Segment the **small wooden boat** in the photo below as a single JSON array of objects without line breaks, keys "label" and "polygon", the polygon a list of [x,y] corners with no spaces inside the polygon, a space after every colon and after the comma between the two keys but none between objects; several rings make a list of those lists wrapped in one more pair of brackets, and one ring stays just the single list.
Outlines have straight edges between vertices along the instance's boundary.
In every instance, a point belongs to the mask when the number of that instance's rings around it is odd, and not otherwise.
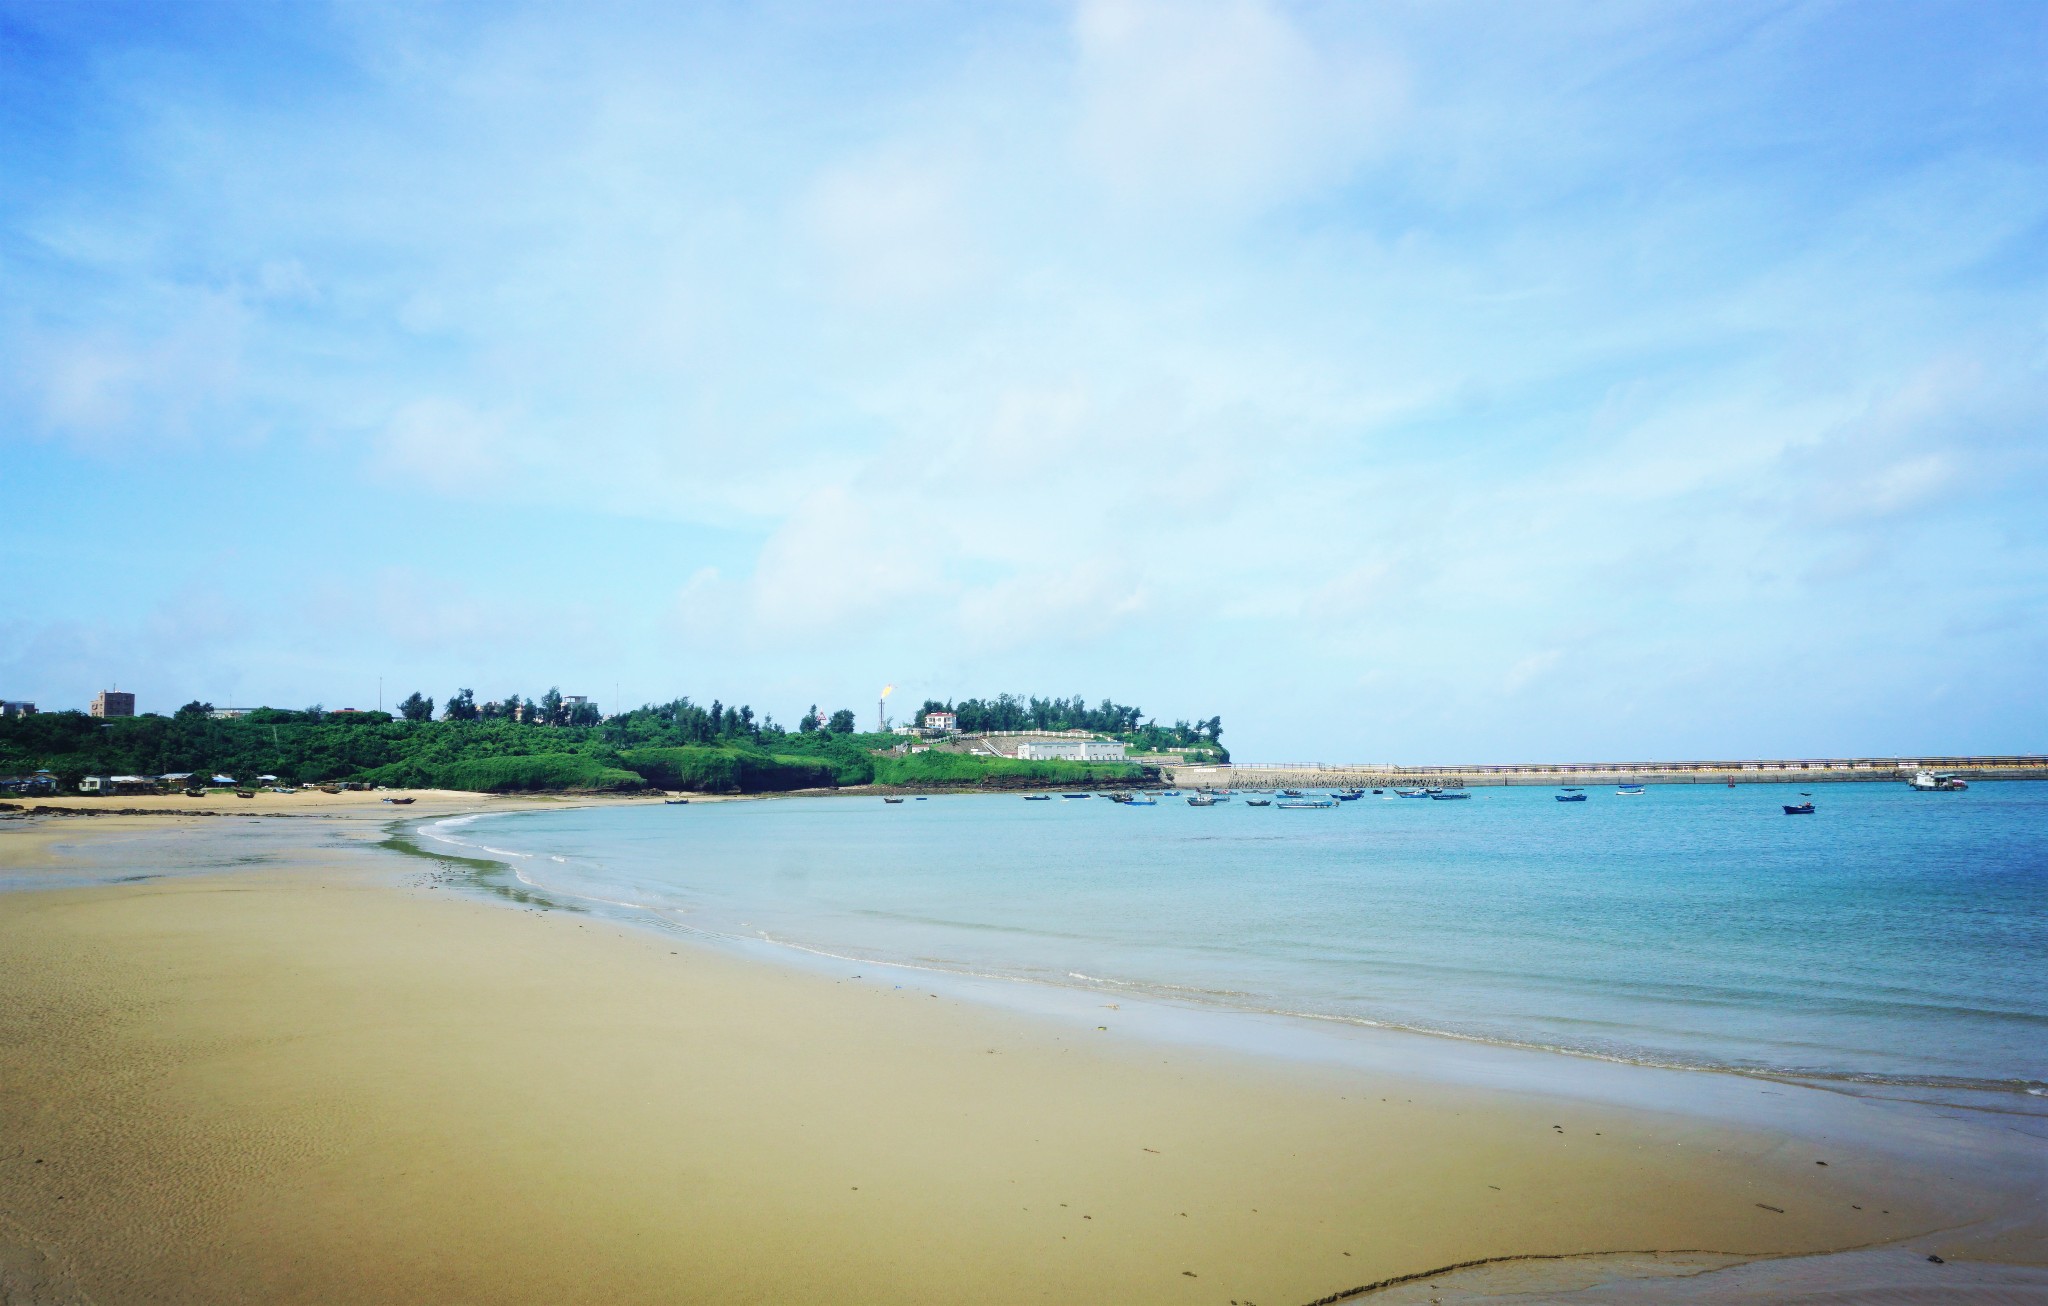
[{"label": "small wooden boat", "polygon": [[664,805],[686,805],[691,801],[687,798],[663,798]]},{"label": "small wooden boat", "polygon": [[341,787],[334,785],[320,785],[320,792],[331,795],[337,795],[342,792]]},{"label": "small wooden boat", "polygon": [[1051,795],[1047,794],[1030,794],[1024,796],[1024,801],[1033,801],[1044,802],[1051,801]]},{"label": "small wooden boat", "polygon": [[1157,806],[1157,799],[1149,794],[1126,796],[1121,799],[1122,805],[1135,806]]},{"label": "small wooden boat", "polygon": [[1284,789],[1280,791],[1282,797],[1293,798],[1305,797],[1304,792],[1296,789]]},{"label": "small wooden boat", "polygon": [[1249,807],[1267,807],[1272,806],[1272,800],[1263,798],[1248,798],[1245,804]]},{"label": "small wooden boat", "polygon": [[1314,809],[1333,808],[1337,806],[1335,799],[1301,797],[1281,801],[1276,806],[1281,809]]},{"label": "small wooden boat", "polygon": [[207,796],[207,792],[204,788],[187,788],[182,791],[184,796],[194,798],[203,798]]},{"label": "small wooden boat", "polygon": [[382,801],[388,804],[399,805],[407,805],[412,804],[415,800],[413,797],[407,796],[405,797],[386,797]]},{"label": "small wooden boat", "polygon": [[1431,799],[1440,801],[1459,800],[1467,800],[1471,798],[1471,794],[1463,791],[1434,791],[1429,794]]},{"label": "small wooden boat", "polygon": [[1622,796],[1643,796],[1646,791],[1644,786],[1640,784],[1617,786],[1616,794]]},{"label": "small wooden boat", "polygon": [[1211,807],[1217,805],[1222,800],[1213,796],[1196,794],[1188,796],[1185,800],[1188,805],[1196,807]]},{"label": "small wooden boat", "polygon": [[1076,800],[1090,799],[1093,795],[1087,793],[1067,793],[1062,795],[1063,799]]},{"label": "small wooden boat", "polygon": [[1553,796],[1557,802],[1582,802],[1587,801],[1587,797],[1582,791],[1573,793],[1560,793]]},{"label": "small wooden boat", "polygon": [[1415,788],[1413,789],[1401,789],[1396,791],[1397,797],[1408,798],[1424,798],[1429,796],[1428,791],[1424,789]]},{"label": "small wooden boat", "polygon": [[256,795],[253,790],[237,789],[234,792],[236,797],[241,798],[252,798]]},{"label": "small wooden boat", "polygon": [[886,797],[882,800],[887,804],[902,804],[906,799],[899,797]]},{"label": "small wooden boat", "polygon": [[1811,801],[1796,805],[1782,805],[1784,814],[1789,816],[1796,815],[1810,815],[1815,813],[1815,805]]}]

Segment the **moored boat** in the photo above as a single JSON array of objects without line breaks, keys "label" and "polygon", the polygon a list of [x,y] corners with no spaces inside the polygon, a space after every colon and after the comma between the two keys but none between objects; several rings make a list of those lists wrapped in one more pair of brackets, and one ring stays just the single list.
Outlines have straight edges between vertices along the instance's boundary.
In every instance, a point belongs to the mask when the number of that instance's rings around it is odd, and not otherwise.
[{"label": "moored boat", "polygon": [[1297,797],[1278,802],[1277,807],[1283,809],[1310,809],[1333,808],[1337,805],[1335,799],[1325,798],[1319,798]]},{"label": "moored boat", "polygon": [[1557,802],[1587,802],[1587,796],[1582,792],[1575,793],[1560,793],[1553,796]]},{"label": "moored boat", "polygon": [[1046,794],[1029,794],[1024,796],[1024,801],[1033,801],[1044,802],[1051,801],[1052,795]]},{"label": "moored boat", "polygon": [[1466,800],[1471,798],[1471,794],[1463,791],[1454,791],[1439,790],[1430,792],[1429,797],[1434,800],[1442,801],[1455,800]]},{"label": "moored boat", "polygon": [[1249,807],[1267,807],[1272,806],[1272,800],[1263,798],[1248,798],[1245,804]]},{"label": "moored boat", "polygon": [[1789,816],[1796,815],[1810,815],[1815,813],[1815,805],[1811,801],[1796,805],[1782,805],[1784,814]]},{"label": "moored boat", "polygon": [[1948,792],[1965,790],[1969,787],[1966,782],[1953,775],[1941,775],[1923,770],[1915,774],[1909,782],[1910,787],[1917,791],[1929,792],[1938,791]]},{"label": "moored boat", "polygon": [[905,799],[898,797],[884,797],[883,801],[887,804],[895,805],[904,803]]},{"label": "moored boat", "polygon": [[1639,796],[1644,795],[1646,791],[1645,786],[1638,784],[1622,785],[1617,787],[1616,794],[1623,796]]}]

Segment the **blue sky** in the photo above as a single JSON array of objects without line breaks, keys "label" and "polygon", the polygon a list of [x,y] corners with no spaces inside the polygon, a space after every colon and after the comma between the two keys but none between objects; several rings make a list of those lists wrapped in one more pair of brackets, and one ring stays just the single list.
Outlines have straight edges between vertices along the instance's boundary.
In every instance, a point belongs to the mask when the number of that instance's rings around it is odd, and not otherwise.
[{"label": "blue sky", "polygon": [[0,1],[0,695],[66,707],[116,682],[165,712],[185,701],[363,706],[413,690],[745,701],[790,723],[811,703],[869,711],[883,682],[912,699],[1010,691],[1117,696],[1166,717],[1218,714],[1243,758],[1429,761],[2033,750],[2048,743],[2048,8],[2033,3],[1317,4],[1212,3],[632,5],[110,4]]}]

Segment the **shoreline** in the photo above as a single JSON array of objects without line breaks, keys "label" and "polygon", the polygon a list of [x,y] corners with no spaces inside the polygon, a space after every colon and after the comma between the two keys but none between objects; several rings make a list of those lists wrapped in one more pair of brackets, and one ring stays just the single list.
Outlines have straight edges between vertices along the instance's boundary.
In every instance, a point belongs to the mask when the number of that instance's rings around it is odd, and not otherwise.
[{"label": "shoreline", "polygon": [[[1931,1166],[1966,1155],[1997,1184],[2031,1186],[2014,1151],[2001,1147],[2001,1132],[2012,1131],[2031,1139],[2040,1163],[2048,1166],[2048,1112],[2016,1109],[2019,1089],[1652,1061],[1323,1013],[1208,1002],[1126,985],[976,971],[938,964],[830,951],[785,939],[717,931],[672,918],[657,908],[584,895],[525,875],[506,851],[450,839],[447,843],[490,855],[476,858],[407,842],[426,833],[423,819],[386,842],[419,857],[512,876],[518,889],[459,873],[447,881],[452,887],[596,915],[629,928],[761,964],[823,976],[858,969],[1003,1012],[1086,1032],[1105,1008],[1117,1012],[1117,1030],[1165,1046],[1193,1048],[1270,1062],[1387,1074],[1464,1087],[1501,1087],[1532,1098],[1661,1114],[1891,1156],[1909,1164]],[[2048,1200],[2048,1168],[2030,1183]]]},{"label": "shoreline", "polygon": [[[647,1212],[603,1197],[606,1184],[690,1204],[656,1157],[641,1157],[650,1136],[682,1143],[672,1161],[724,1193],[744,1214],[694,1209],[746,1245],[657,1254],[568,1216],[526,1211],[524,1228],[612,1248],[620,1299],[664,1299],[633,1276],[656,1263],[707,1289],[772,1282],[834,1300],[1068,1299],[1305,1301],[1483,1256],[1710,1246],[1740,1257],[1789,1256],[1894,1240],[1835,1200],[1852,1193],[1888,1203],[1929,1245],[1969,1253],[1982,1233],[1929,1234],[1957,1218],[1985,1219],[2011,1196],[1981,1191],[1947,1205],[1926,1200],[1930,1171],[1855,1151],[1814,1168],[1797,1138],[1636,1107],[1532,1094],[1526,1084],[1455,1083],[1385,1065],[1282,1063],[1241,1050],[1177,1041],[1135,1010],[1112,1013],[1115,1032],[1082,1027],[1086,1009],[1007,1012],[920,978],[913,987],[730,955],[582,913],[524,909],[436,891],[406,863],[376,854],[394,813],[377,803],[338,820],[323,847],[302,823],[181,823],[162,817],[73,828],[94,844],[123,827],[174,827],[196,862],[230,862],[252,835],[278,836],[277,861],[174,878],[0,895],[0,952],[11,992],[44,1011],[102,993],[109,1000],[92,1038],[54,1045],[32,1018],[9,1031],[5,1117],[64,1143],[86,1108],[54,1090],[76,1081],[81,1059],[239,1042],[233,1054],[198,1051],[173,1084],[171,1120],[224,1129],[212,1149],[236,1149],[231,1140],[277,1132],[350,1139],[319,1166],[318,1193],[294,1196],[286,1180],[299,1171],[264,1159],[245,1160],[235,1183],[285,1209],[209,1223],[209,1247],[236,1250],[206,1273],[286,1273],[253,1243],[236,1240],[296,1227],[318,1251],[340,1235],[307,1232],[338,1213],[417,1276],[430,1252],[368,1207],[364,1184],[398,1163],[393,1138],[411,1138],[463,1178],[442,1199],[509,1201],[480,1176],[500,1163],[473,1123],[412,1092],[390,1097],[394,1080],[465,1089],[507,1137],[521,1137],[549,1158],[512,1165],[528,1181],[596,1201],[608,1219],[650,1233]],[[1193,1158],[1165,1205],[1216,1205],[1207,1215],[1179,1216],[1158,1200],[1165,1195],[1118,1168],[1087,1223],[1129,1224],[1078,1261],[1070,1206],[1045,1228],[992,1198],[1022,1180],[1105,1180],[1105,1121],[1146,1134],[1156,1120],[1179,1122],[1157,1152]],[[814,1156],[788,1155],[769,1140],[795,1130],[893,1177],[894,1212],[841,1249],[869,1269],[862,1289],[764,1262],[754,1244],[836,1240],[844,1217]],[[659,1113],[649,1135],[621,1141],[601,1121],[681,1093],[752,1141],[739,1155],[687,1119]],[[65,1226],[51,1205],[30,1243],[117,1261],[136,1255],[118,1237],[125,1215]],[[161,1118],[162,1093],[122,1075],[98,1120]],[[352,1132],[249,1085],[296,1085],[361,1122]],[[1365,1085],[1406,1097],[1399,1119],[1363,1119],[1347,1103]],[[523,1301],[564,1271],[498,1248],[533,1279],[492,1281]],[[410,996],[396,1009],[354,1011],[355,988],[389,983]],[[247,1299],[319,1299],[305,1268]],[[9,1210],[34,1206],[19,1164],[0,1162]],[[709,1064],[750,1092],[722,1097],[688,1072]],[[473,1288],[499,1271],[478,1258],[442,1286]],[[931,1224],[975,1251],[964,1261],[931,1247]],[[581,1166],[562,1150],[564,1128],[604,1163]],[[1541,1191],[1546,1200],[1503,1212],[1494,1193]],[[1994,1259],[2025,1249],[1996,1231],[1977,1251]],[[1393,1230],[1397,1245],[1360,1246],[1357,1229]],[[119,993],[153,994],[124,1026]],[[207,972],[225,957],[243,967],[239,984]],[[1343,1247],[1315,1240],[1345,1217]],[[0,832],[0,864],[26,831]],[[370,1029],[324,1014],[336,1002]],[[387,1169],[364,1171],[363,1156],[391,1156]],[[1474,1168],[1515,1176],[1501,1188]]]}]

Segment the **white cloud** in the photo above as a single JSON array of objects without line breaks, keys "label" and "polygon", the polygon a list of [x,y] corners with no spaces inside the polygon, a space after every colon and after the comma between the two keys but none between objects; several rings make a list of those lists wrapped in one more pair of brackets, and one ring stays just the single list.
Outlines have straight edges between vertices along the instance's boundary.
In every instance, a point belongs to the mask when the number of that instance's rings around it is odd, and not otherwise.
[{"label": "white cloud", "polygon": [[1256,0],[1083,0],[1074,19],[1082,102],[1077,144],[1104,184],[1124,201],[1170,206],[1195,202],[1233,212],[1255,210],[1295,196],[1305,186],[1341,179],[1383,139],[1405,91],[1393,63],[1330,39],[1321,47],[1279,7]]}]

